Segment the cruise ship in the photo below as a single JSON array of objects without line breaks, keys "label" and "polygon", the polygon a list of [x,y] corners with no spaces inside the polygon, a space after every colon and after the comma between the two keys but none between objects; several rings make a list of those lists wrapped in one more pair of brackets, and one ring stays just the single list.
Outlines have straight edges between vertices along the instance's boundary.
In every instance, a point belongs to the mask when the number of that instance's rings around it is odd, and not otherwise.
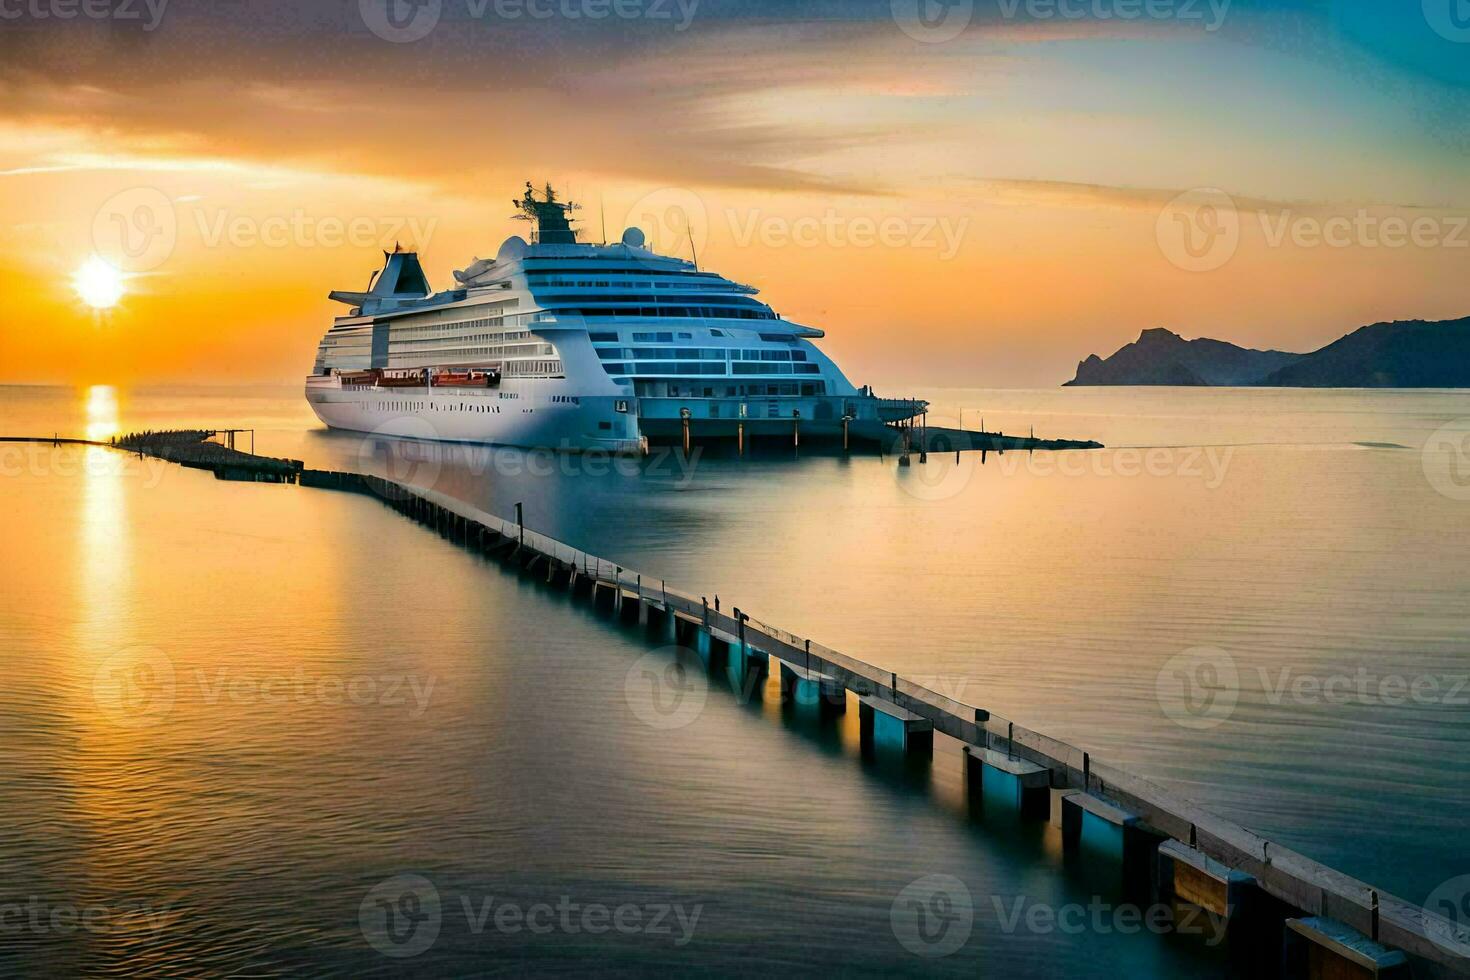
[{"label": "cruise ship", "polygon": [[560,201],[549,185],[539,197],[529,184],[515,216],[531,223],[529,240],[516,235],[501,245],[494,259],[477,260],[455,274],[455,287],[433,292],[416,253],[395,248],[363,292],[333,291],[329,298],[348,306],[320,342],[305,397],[321,421],[333,428],[401,437],[575,451],[641,452],[652,442],[770,439],[882,439],[889,424],[912,418],[926,409],[922,402],[876,398],[869,388],[857,389],[815,344],[825,332],[787,320],[758,298],[758,290],[699,267],[694,261],[656,254],[636,227],[612,244],[581,243],[572,225],[573,203]]}]

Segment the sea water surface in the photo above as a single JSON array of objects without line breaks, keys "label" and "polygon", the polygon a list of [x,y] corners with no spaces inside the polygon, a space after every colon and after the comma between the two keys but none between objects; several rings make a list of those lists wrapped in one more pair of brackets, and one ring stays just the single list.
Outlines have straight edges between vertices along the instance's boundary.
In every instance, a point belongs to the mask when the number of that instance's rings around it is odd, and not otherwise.
[{"label": "sea water surface", "polygon": [[[716,679],[673,715],[650,706],[646,678],[687,656],[443,542],[368,497],[239,483],[99,449],[3,446],[0,636],[11,662],[0,688],[0,970],[92,974],[473,974],[522,971],[897,972],[1015,976],[1226,975],[1231,961],[1201,938],[1141,930],[1116,886],[1063,857],[1056,831],[968,811],[955,750],[941,738],[932,767],[917,772],[859,752],[855,714],[826,725],[766,692],[744,698]],[[1462,393],[1196,390],[934,391],[932,420],[1107,442],[1096,454],[938,457],[902,470],[892,459],[771,446],[753,458],[658,453],[641,463],[413,443],[322,430],[295,390],[0,388],[0,435],[108,436],[128,429],[191,426],[255,428],[257,450],[430,486],[507,517],[520,502],[529,526],[994,711],[1154,779],[1279,842],[1416,902],[1470,869],[1463,833],[1470,792],[1470,638],[1470,468],[1465,467],[1470,397]],[[364,929],[392,912],[397,934]]]}]

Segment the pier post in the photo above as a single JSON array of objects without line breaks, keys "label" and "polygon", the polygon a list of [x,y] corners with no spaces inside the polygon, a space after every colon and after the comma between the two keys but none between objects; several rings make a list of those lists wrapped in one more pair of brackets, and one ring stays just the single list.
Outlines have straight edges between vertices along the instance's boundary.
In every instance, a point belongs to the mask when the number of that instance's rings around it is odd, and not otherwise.
[{"label": "pier post", "polygon": [[649,613],[650,601],[643,595],[640,572],[637,577],[637,583],[636,587],[638,595],[637,606],[638,613],[637,618],[638,626],[647,628],[650,620]]},{"label": "pier post", "polygon": [[841,714],[846,712],[846,688],[837,680],[805,667],[801,668],[782,660],[779,669],[779,678],[782,695],[796,705],[807,706],[815,705],[822,716]]},{"label": "pier post", "polygon": [[861,743],[864,752],[871,753],[878,746],[886,744],[900,748],[905,756],[927,758],[933,754],[933,726],[931,722],[875,695],[860,695],[859,699],[859,719]]},{"label": "pier post", "polygon": [[621,572],[619,572],[619,583],[618,588],[620,608],[620,617],[623,622],[646,625],[646,611],[641,589],[641,574],[636,576],[636,582],[635,589],[630,593],[624,589],[621,583]]},{"label": "pier post", "polygon": [[1288,980],[1313,980],[1330,977],[1390,978],[1409,980],[1412,974],[1410,965],[1404,953],[1384,946],[1337,920],[1317,916],[1287,919],[1283,937],[1281,975]]},{"label": "pier post", "polygon": [[[1209,857],[1194,846],[1170,839],[1159,846],[1157,857],[1158,876],[1157,887],[1159,901],[1168,908],[1175,922],[1192,921],[1202,915],[1208,917],[1209,935],[1232,935],[1254,918],[1260,896],[1255,878],[1247,873],[1232,869]],[[1191,827],[1191,837],[1197,836]]]},{"label": "pier post", "polygon": [[1140,883],[1151,883],[1155,855],[1166,838],[1144,825],[1136,815],[1127,812],[1110,802],[1085,791],[1072,791],[1061,798],[1061,820],[1064,849],[1072,852],[1085,849],[1118,863],[1122,883],[1125,887]]},{"label": "pier post", "polygon": [[711,670],[722,670],[728,667],[731,645],[727,638],[728,634],[721,635],[711,631],[708,642],[708,648],[709,666]]},{"label": "pier post", "polygon": [[965,784],[972,805],[979,805],[987,797],[1008,803],[1022,816],[1046,819],[1050,809],[1050,771],[1041,766],[1004,755],[996,751],[967,745],[964,749],[965,767]]}]

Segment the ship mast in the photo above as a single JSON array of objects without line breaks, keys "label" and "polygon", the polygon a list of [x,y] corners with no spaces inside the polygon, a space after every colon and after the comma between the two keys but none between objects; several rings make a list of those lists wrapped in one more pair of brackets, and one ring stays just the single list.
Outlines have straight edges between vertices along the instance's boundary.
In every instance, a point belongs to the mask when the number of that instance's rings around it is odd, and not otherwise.
[{"label": "ship mast", "polygon": [[528,180],[524,197],[511,203],[518,211],[512,218],[533,223],[532,242],[539,244],[575,244],[577,232],[571,227],[571,212],[581,207],[573,202],[561,202],[557,200],[556,193],[550,182],[544,187],[544,200],[538,199],[533,185]]}]

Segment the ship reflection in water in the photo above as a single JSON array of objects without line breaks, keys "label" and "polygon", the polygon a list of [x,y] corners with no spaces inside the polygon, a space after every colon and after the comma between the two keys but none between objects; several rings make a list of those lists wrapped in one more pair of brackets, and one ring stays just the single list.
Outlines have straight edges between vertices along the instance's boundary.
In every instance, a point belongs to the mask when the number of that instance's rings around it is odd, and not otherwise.
[{"label": "ship reflection in water", "polygon": [[[1026,911],[1122,904],[1121,890],[1063,859],[1056,830],[968,809],[958,759],[941,739],[928,767],[862,748],[855,709],[834,720],[781,695],[778,677],[741,678],[451,546],[367,496],[228,483],[100,450],[48,449],[6,480],[8,521],[0,558],[23,572],[0,597],[0,641],[13,653],[0,697],[3,905],[0,972],[23,973],[475,974],[491,969],[695,970],[725,974],[780,970],[1012,976],[1228,975],[1224,954],[1202,943],[1138,932],[1028,928]],[[993,420],[1091,432],[1113,445],[1237,445],[1222,478],[1188,475],[1188,450],[1168,450],[1175,472],[1126,474],[1120,450],[1071,475],[1010,453],[951,481],[938,470],[864,456],[563,458],[325,433],[301,415],[298,394],[117,393],[120,428],[159,428],[200,420],[260,429],[260,449],[324,468],[363,468],[454,495],[553,535],[1081,745],[1382,888],[1421,900],[1454,868],[1457,819],[1470,802],[1467,735],[1454,706],[1273,704],[1251,679],[1229,721],[1204,735],[1170,722],[1154,695],[1159,667],[1183,649],[1210,645],[1231,651],[1241,672],[1466,674],[1460,614],[1470,598],[1459,564],[1469,542],[1460,502],[1433,490],[1419,453],[1356,444],[1418,446],[1444,421],[1470,414],[1463,396],[1294,394],[1264,414],[1254,392],[975,394]],[[32,430],[89,426],[94,395],[1,392],[6,415]],[[579,915],[545,933],[525,927],[528,909],[669,910],[670,929],[587,932]],[[438,931],[404,930],[417,947],[373,945],[384,888]],[[921,956],[911,899],[962,942],[946,957]],[[965,891],[935,893],[935,875],[959,880]],[[1311,447],[1281,436],[1309,430]]]}]

